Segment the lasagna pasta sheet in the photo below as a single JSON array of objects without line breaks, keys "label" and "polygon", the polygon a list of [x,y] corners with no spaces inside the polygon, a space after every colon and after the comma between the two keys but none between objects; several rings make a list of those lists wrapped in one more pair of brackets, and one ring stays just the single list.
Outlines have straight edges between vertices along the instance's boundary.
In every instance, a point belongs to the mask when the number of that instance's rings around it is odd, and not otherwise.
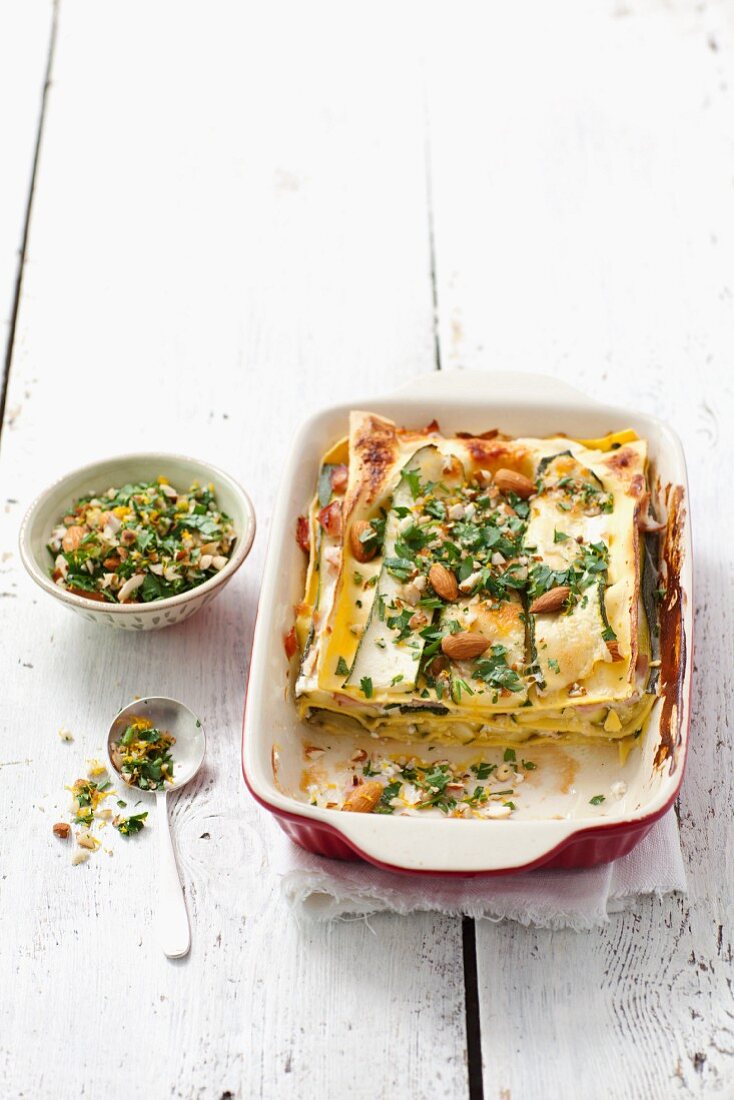
[{"label": "lasagna pasta sheet", "polygon": [[298,607],[297,634],[301,654],[296,696],[301,715],[335,728],[359,725],[400,739],[498,743],[544,738],[627,738],[638,734],[654,700],[647,689],[649,635],[640,597],[640,543],[636,518],[646,495],[646,445],[629,430],[588,442],[561,437],[508,439],[497,434],[443,436],[435,423],[420,431],[406,430],[373,413],[352,412],[348,437],[325,456],[307,520],[309,565],[303,602]]}]

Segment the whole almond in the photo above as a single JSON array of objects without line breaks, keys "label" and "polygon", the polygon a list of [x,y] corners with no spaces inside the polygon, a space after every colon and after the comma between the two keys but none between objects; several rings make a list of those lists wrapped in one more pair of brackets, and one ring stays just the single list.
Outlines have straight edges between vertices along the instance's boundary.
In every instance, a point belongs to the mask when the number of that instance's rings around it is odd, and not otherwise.
[{"label": "whole almond", "polygon": [[360,563],[366,563],[374,557],[377,549],[376,544],[369,546],[362,541],[363,534],[368,531],[374,534],[374,530],[369,522],[364,520],[355,520],[350,529],[350,545],[353,557]]},{"label": "whole almond", "polygon": [[457,600],[458,595],[458,584],[455,575],[443,565],[439,563],[434,563],[429,570],[428,578],[430,583],[439,597],[449,602]]},{"label": "whole almond", "polygon": [[342,810],[350,812],[368,813],[372,812],[382,796],[384,788],[382,784],[376,780],[361,783],[349,791],[345,798]]},{"label": "whole almond", "polygon": [[88,527],[79,525],[71,525],[66,531],[62,539],[62,550],[67,553],[77,550],[84,537],[88,532]]},{"label": "whole almond", "polygon": [[431,661],[427,667],[427,671],[432,677],[436,678],[449,667],[449,660],[442,654],[437,654]]},{"label": "whole almond", "polygon": [[79,588],[71,585],[66,585],[66,591],[90,600],[107,603],[108,602],[106,598],[102,593]]},{"label": "whole almond", "polygon": [[53,835],[61,839],[66,839],[69,837],[71,830],[69,824],[62,822],[60,822],[53,825]]},{"label": "whole almond", "polygon": [[490,643],[488,639],[480,633],[465,631],[447,635],[442,639],[441,648],[444,654],[452,660],[458,661],[471,659],[477,657],[486,650]]},{"label": "whole almond", "polygon": [[535,493],[535,484],[528,478],[524,475],[515,471],[508,469],[502,468],[496,471],[494,478],[495,485],[504,493],[508,493],[512,492],[521,498],[526,499]]},{"label": "whole almond", "polygon": [[533,614],[542,614],[558,612],[562,609],[570,593],[570,588],[567,586],[557,586],[544,593],[538,597],[530,604],[529,611]]}]

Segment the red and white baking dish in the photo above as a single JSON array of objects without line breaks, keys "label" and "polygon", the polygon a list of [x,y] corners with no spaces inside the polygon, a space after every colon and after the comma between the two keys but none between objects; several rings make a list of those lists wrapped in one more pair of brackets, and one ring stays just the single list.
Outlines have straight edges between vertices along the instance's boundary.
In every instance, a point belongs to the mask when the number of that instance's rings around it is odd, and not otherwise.
[{"label": "red and white baking dish", "polygon": [[[316,854],[343,859],[361,858],[386,869],[409,873],[492,875],[540,867],[584,867],[615,859],[630,851],[675,801],[683,777],[689,728],[693,617],[691,540],[685,463],[679,440],[665,423],[637,411],[599,404],[555,379],[543,376],[455,371],[422,376],[390,396],[328,408],[306,422],[296,437],[275,508],[255,630],[243,728],[243,773],[253,797],[275,814],[280,825],[295,842]],[[294,537],[296,518],[307,510],[323,453],[346,432],[349,408],[365,408],[390,417],[402,426],[419,427],[437,418],[444,432],[500,430],[514,436],[545,436],[557,433],[589,439],[629,426],[649,442],[651,488],[656,509],[669,523],[663,541],[668,574],[667,591],[661,606],[661,693],[638,748],[631,753],[625,769],[627,793],[621,801],[607,800],[601,813],[590,806],[587,796],[599,779],[582,773],[576,782],[581,793],[574,814],[527,819],[483,820],[342,813],[313,806],[298,796],[297,776],[302,763],[304,727],[297,717],[283,641],[293,622],[294,606],[302,597],[304,559]],[[277,777],[273,774],[273,748],[282,763]]]}]

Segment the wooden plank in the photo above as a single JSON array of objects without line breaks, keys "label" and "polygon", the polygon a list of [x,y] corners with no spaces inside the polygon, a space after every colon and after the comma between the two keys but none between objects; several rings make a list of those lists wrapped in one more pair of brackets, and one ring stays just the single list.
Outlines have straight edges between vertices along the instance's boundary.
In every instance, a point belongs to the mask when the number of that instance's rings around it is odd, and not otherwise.
[{"label": "wooden plank", "polygon": [[[406,44],[367,20],[355,42],[349,16],[339,8],[219,3],[206,6],[77,0],[62,12],[8,407],[18,411],[5,427],[1,461],[3,546],[12,547],[20,517],[35,492],[61,471],[100,455],[137,449],[183,450],[217,462],[241,478],[253,497],[261,525],[252,557],[224,595],[189,624],[146,636],[119,636],[77,620],[33,589],[12,553],[2,564],[0,628],[7,674],[2,718],[5,821],[20,823],[4,840],[0,985],[12,994],[0,1006],[0,1071],[7,1096],[289,1097],[388,1094],[462,1096],[466,1087],[460,921],[427,915],[299,929],[285,908],[267,864],[273,825],[244,792],[239,763],[240,725],[248,652],[273,494],[293,432],[306,413],[328,402],[380,392],[434,365],[421,102],[415,59]],[[211,746],[203,779],[174,803],[173,820],[194,928],[191,958],[173,965],[159,955],[151,927],[154,870],[148,832],[75,869],[50,828],[85,757],[100,751],[109,717],[136,693],[165,692],[183,699],[205,720]],[[55,734],[64,722],[76,739],[65,746]]]},{"label": "wooden plank", "polygon": [[732,693],[732,595],[728,549],[731,520],[721,502],[728,499],[729,429],[734,411],[730,371],[734,350],[731,301],[734,248],[731,202],[734,155],[730,127],[734,100],[728,74],[734,55],[731,21],[724,6],[585,3],[550,5],[526,1],[493,9],[483,35],[471,34],[469,8],[452,9],[452,27],[433,25],[429,42],[431,151],[442,360],[449,366],[546,371],[604,399],[645,409],[668,420],[682,435],[690,466],[697,560],[697,639],[692,748],[679,811],[691,892],[687,898],[648,899],[628,913],[616,914],[604,933],[585,936],[479,923],[477,932],[486,1096],[578,1096],[619,1100],[729,1094],[733,1072],[731,933],[732,736],[726,704]]},{"label": "wooden plank", "polygon": [[19,270],[22,239],[30,188],[34,155],[41,111],[41,104],[50,39],[53,10],[51,0],[26,0],[19,4],[3,3],[0,7],[0,104],[0,146],[3,162],[0,210],[0,364],[5,362]]}]

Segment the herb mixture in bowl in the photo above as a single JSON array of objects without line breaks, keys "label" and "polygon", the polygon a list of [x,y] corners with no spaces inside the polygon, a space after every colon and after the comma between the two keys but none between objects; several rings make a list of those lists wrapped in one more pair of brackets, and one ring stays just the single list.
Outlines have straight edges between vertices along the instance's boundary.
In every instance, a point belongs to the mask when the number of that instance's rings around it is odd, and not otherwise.
[{"label": "herb mixture in bowl", "polygon": [[154,727],[149,720],[142,718],[134,718],[126,728],[120,740],[112,745],[111,752],[113,762],[129,785],[145,790],[155,791],[162,788],[165,782],[173,783],[173,761],[170,750],[175,743],[175,738],[169,734]]},{"label": "herb mixture in bowl", "polygon": [[47,547],[54,560],[50,576],[59,587],[86,598],[113,603],[146,603],[171,597],[195,588],[218,573],[226,565],[236,537],[230,518],[219,510],[212,485],[203,487],[195,481],[187,492],[180,493],[162,476],[153,481],[131,484],[80,498],[54,529]]}]

